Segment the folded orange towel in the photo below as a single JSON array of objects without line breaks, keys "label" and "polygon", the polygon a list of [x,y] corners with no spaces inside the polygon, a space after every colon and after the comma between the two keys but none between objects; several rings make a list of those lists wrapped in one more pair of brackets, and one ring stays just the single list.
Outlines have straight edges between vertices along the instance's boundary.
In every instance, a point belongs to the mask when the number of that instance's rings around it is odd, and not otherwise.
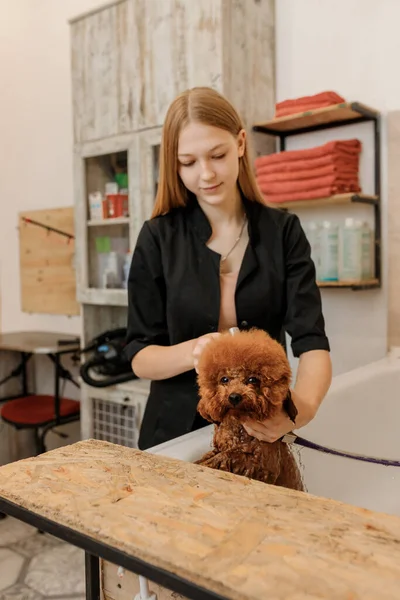
[{"label": "folded orange towel", "polygon": [[361,151],[361,142],[356,139],[350,140],[335,140],[327,143],[321,146],[314,147],[309,149],[304,149],[288,151],[284,151],[255,158],[255,165],[256,169],[273,164],[286,164],[290,161],[293,162],[307,159],[313,159],[333,155],[344,160],[348,157],[357,157]]},{"label": "folded orange towel", "polygon": [[353,186],[357,187],[359,183],[358,177],[338,177],[335,175],[325,175],[325,177],[315,177],[311,179],[306,179],[294,181],[280,181],[272,182],[261,179],[257,179],[257,184],[261,191],[266,194],[285,194],[291,192],[300,192],[304,190],[313,190],[316,188],[326,187],[330,185],[334,185],[345,188]]},{"label": "folded orange towel", "polygon": [[358,170],[359,164],[359,157],[344,156],[333,154],[327,154],[327,155],[319,157],[301,160],[290,160],[286,162],[281,162],[269,164],[262,164],[255,169],[257,173],[270,174],[294,172],[317,169],[329,166],[340,169],[345,168],[354,169]]},{"label": "folded orange towel", "polygon": [[266,182],[261,179],[257,179],[257,183],[261,191],[266,194],[271,194],[294,193],[332,186],[345,191],[350,191],[359,186],[358,177],[352,176],[348,178],[344,178],[340,176],[332,175],[327,175],[327,176],[302,180],[281,182]]},{"label": "folded orange towel", "polygon": [[308,190],[295,193],[271,194],[262,194],[267,203],[276,204],[287,202],[305,200],[326,198],[336,194],[349,192],[356,193],[361,191],[359,187],[354,189],[346,190],[348,189],[339,189],[335,186],[330,186],[323,188],[317,188],[312,190]]},{"label": "folded orange towel", "polygon": [[295,115],[295,114],[299,114],[323,108],[327,108],[332,106],[336,106],[336,104],[329,101],[324,101],[326,102],[321,102],[315,105],[311,104],[304,104],[298,105],[294,108],[282,108],[275,111],[274,118],[278,118]]},{"label": "folded orange towel", "polygon": [[326,91],[310,96],[305,96],[294,99],[289,99],[276,103],[275,112],[275,116],[276,118],[315,109],[333,105],[345,102],[343,97],[332,91]]},{"label": "folded orange towel", "polygon": [[329,167],[340,170],[342,169],[357,170],[358,172],[359,164],[359,157],[354,157],[344,158],[334,155],[326,155],[326,156],[309,159],[293,161],[289,161],[285,163],[269,164],[256,168],[256,174],[270,175],[281,174],[288,174],[292,172],[312,171],[323,168]]},{"label": "folded orange towel", "polygon": [[297,98],[284,100],[276,103],[276,107],[279,108],[285,107],[294,106],[298,104],[315,103],[328,100],[332,102],[339,103],[346,101],[342,96],[333,91],[325,91],[313,95],[303,96]]},{"label": "folded orange towel", "polygon": [[258,181],[269,182],[290,181],[294,181],[320,177],[327,175],[334,174],[345,177],[352,176],[358,176],[358,162],[353,165],[345,162],[339,163],[332,163],[318,167],[307,168],[307,164],[305,160],[306,165],[301,169],[296,169],[293,164],[289,169],[276,170],[271,172],[268,168],[262,168],[256,171],[256,177]]}]

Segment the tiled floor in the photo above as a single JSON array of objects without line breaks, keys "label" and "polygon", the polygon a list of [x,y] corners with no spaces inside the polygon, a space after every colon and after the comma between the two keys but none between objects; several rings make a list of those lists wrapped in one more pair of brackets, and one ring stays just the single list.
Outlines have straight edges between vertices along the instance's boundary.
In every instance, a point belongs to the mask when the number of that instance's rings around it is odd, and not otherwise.
[{"label": "tiled floor", "polygon": [[8,517],[0,521],[0,600],[45,600],[49,599],[66,600],[84,600],[85,592],[84,567],[84,555],[83,551],[58,540],[47,534],[40,534],[36,529],[17,520]]}]

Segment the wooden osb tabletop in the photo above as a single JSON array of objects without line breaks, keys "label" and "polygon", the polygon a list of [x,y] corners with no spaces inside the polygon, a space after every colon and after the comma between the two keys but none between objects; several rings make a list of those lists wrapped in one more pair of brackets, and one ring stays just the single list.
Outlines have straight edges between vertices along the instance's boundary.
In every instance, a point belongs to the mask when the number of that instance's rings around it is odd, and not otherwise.
[{"label": "wooden osb tabletop", "polygon": [[400,598],[400,518],[373,512],[334,501],[271,486],[195,465],[99,441],[89,440],[55,450],[39,456],[0,467],[0,496],[43,516],[144,560],[230,599],[241,600],[308,600],[315,599],[338,600],[384,600]]}]

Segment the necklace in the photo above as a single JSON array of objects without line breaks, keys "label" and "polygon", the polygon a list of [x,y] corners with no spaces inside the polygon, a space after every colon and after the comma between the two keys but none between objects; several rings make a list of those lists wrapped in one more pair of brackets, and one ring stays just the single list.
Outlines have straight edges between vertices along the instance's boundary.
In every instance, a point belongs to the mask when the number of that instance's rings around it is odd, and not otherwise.
[{"label": "necklace", "polygon": [[221,263],[225,262],[230,255],[236,247],[240,241],[247,221],[245,214],[243,221],[241,229],[238,236],[235,241],[232,247],[226,255],[222,256],[221,257],[220,261]]}]

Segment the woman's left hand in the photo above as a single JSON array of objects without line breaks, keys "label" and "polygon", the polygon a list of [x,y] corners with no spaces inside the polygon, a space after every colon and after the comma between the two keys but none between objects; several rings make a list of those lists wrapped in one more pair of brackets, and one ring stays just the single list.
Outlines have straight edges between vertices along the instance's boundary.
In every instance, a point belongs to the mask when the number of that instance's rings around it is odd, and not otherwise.
[{"label": "woman's left hand", "polygon": [[264,421],[259,421],[248,419],[242,421],[242,424],[247,433],[261,441],[270,442],[270,443],[274,442],[290,431],[292,431],[295,426],[285,411],[281,410],[276,416],[271,419],[268,419]]},{"label": "woman's left hand", "polygon": [[242,424],[247,433],[261,441],[272,443],[279,439],[286,434],[293,430],[304,426],[313,419],[316,413],[316,408],[312,407],[309,403],[305,402],[292,391],[292,398],[298,411],[295,423],[291,420],[286,412],[282,409],[272,418],[263,421],[259,421],[248,419],[243,419]]}]

